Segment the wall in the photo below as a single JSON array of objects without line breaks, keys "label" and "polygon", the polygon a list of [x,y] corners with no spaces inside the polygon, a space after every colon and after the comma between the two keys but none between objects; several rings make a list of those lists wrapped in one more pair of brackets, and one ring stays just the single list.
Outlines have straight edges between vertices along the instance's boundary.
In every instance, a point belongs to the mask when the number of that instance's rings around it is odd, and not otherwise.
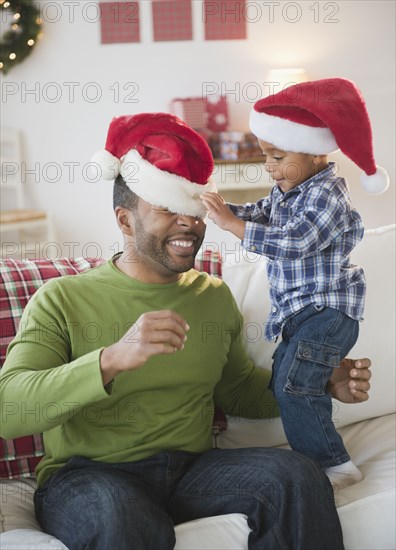
[{"label": "wall", "polygon": [[[101,45],[99,23],[95,22],[96,12],[94,2],[40,1],[45,13],[44,37],[28,59],[1,78],[2,94],[1,106],[2,126],[20,128],[23,133],[23,147],[26,167],[31,170],[38,163],[37,175],[28,175],[25,188],[26,205],[48,209],[53,214],[58,240],[67,255],[74,245],[74,253],[111,255],[120,236],[113,219],[111,204],[112,187],[109,182],[94,181],[85,169],[93,152],[103,147],[109,122],[113,116],[136,112],[167,110],[170,98],[197,95],[209,86],[228,95],[232,129],[246,129],[249,110],[258,93],[267,91],[265,76],[270,67],[304,67],[312,78],[339,76],[350,78],[358,84],[365,97],[372,122],[377,163],[387,168],[391,178],[391,189],[384,195],[369,198],[358,186],[359,169],[339,153],[334,158],[350,181],[353,201],[362,214],[367,227],[393,223],[395,219],[394,161],[395,141],[394,126],[395,4],[389,1],[295,2],[249,2],[248,40],[228,41],[203,41],[201,0],[193,0],[195,40],[188,42],[153,43],[151,36],[150,1],[141,1],[142,43]],[[212,226],[208,228],[207,239],[233,243],[235,239],[220,233]]]}]

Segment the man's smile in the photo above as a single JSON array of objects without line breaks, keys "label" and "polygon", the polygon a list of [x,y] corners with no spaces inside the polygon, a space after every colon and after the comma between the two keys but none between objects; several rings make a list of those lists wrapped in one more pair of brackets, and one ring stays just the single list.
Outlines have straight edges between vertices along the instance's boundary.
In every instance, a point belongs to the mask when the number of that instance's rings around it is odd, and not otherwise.
[{"label": "man's smile", "polygon": [[189,255],[195,251],[195,244],[197,240],[197,237],[193,235],[189,235],[187,236],[180,236],[171,238],[167,240],[167,244],[174,250],[183,255]]}]

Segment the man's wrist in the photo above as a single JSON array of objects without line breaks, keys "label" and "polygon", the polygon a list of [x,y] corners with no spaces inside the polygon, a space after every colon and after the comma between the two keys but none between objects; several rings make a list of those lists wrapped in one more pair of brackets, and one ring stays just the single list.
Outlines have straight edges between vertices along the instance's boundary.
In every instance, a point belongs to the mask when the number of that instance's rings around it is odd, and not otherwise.
[{"label": "man's wrist", "polygon": [[105,387],[112,382],[118,373],[118,371],[114,364],[114,354],[111,346],[103,349],[100,355],[100,368],[102,376],[103,384]]}]

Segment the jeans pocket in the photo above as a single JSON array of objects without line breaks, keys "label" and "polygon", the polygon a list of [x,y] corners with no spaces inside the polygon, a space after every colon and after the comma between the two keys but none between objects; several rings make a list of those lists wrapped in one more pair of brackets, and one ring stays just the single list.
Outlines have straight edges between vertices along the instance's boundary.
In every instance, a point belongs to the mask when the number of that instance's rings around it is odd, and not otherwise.
[{"label": "jeans pocket", "polygon": [[326,394],[326,386],[334,368],[340,366],[340,353],[339,349],[326,345],[300,340],[288,373],[286,383],[283,389],[284,392],[299,395],[304,395],[321,396]]}]

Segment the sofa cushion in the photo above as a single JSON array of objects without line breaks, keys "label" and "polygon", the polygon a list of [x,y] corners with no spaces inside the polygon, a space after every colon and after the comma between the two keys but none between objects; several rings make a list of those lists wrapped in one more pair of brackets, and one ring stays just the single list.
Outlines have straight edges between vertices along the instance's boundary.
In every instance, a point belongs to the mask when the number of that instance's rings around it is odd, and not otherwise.
[{"label": "sofa cushion", "polygon": [[[336,504],[344,535],[345,550],[394,550],[396,546],[394,523],[395,512],[395,449],[394,445],[395,415],[389,415],[384,417],[363,421],[343,428],[341,432],[356,464],[362,472],[364,477],[362,481],[344,489],[335,495]],[[5,550],[15,550],[64,548],[58,540],[42,533],[34,515],[33,495],[35,487],[35,480],[0,480],[0,534],[0,549]],[[242,550],[248,548],[247,540],[250,530],[243,514],[229,514],[228,515],[204,518],[184,523],[176,526],[176,543],[175,550],[199,549],[235,549]]]},{"label": "sofa cushion", "polygon": [[[395,225],[388,226],[366,231],[363,239],[352,253],[352,261],[362,266],[365,271],[367,283],[367,293],[364,320],[360,325],[360,333],[358,342],[348,356],[356,358],[369,357],[372,362],[373,377],[369,401],[358,405],[345,404],[333,400],[333,420],[337,428],[359,421],[395,412],[395,348],[394,344],[395,324]],[[266,272],[266,258],[255,254],[243,252],[231,261],[223,261],[223,279],[230,287],[244,316],[245,323],[243,333],[249,354],[258,366],[267,369],[271,369],[272,356],[277,344],[266,342],[264,338],[264,329],[270,306],[268,284]],[[280,419],[276,418],[255,421],[229,417],[227,430],[219,436],[219,446],[226,447],[274,446],[285,444],[286,439]]]},{"label": "sofa cushion", "polygon": [[66,546],[61,541],[50,535],[40,531],[28,529],[17,529],[19,530],[10,531],[1,535],[0,533],[0,548],[3,550],[68,550]]},{"label": "sofa cushion", "polygon": [[[75,275],[101,264],[104,260],[99,258],[91,259],[78,258],[74,259],[63,258],[51,260],[47,259],[21,261],[9,259],[0,260],[0,295],[1,317],[0,354],[0,369],[4,362],[7,348],[17,331],[22,313],[28,301],[38,288],[42,286],[49,279],[66,275]],[[8,440],[0,438],[0,478],[30,477],[34,475],[34,470],[44,452],[41,433]]]}]

